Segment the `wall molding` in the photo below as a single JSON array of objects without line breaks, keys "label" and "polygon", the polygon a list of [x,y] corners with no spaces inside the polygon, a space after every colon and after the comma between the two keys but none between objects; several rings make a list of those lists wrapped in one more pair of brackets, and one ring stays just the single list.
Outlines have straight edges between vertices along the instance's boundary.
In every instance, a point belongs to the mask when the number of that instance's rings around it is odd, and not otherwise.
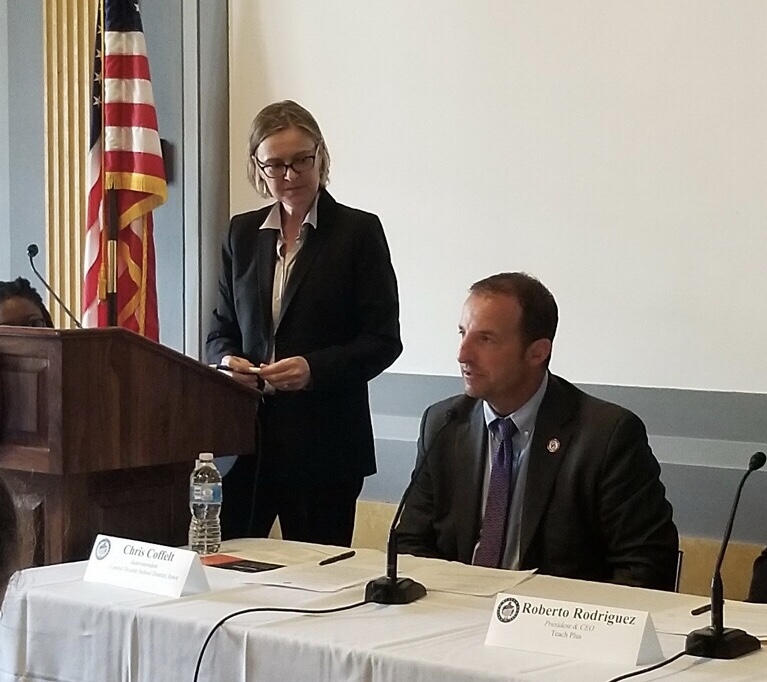
[{"label": "wall molding", "polygon": [[[738,482],[754,450],[767,450],[767,395],[761,394],[610,385],[578,384],[584,392],[626,407],[639,415],[647,427],[650,444],[661,466],[661,478],[674,509],[675,520],[681,533],[691,536],[717,538],[721,536]],[[425,407],[464,390],[459,376],[442,376],[386,372],[369,383],[379,473],[366,479],[361,499],[372,502],[397,502],[406,486],[414,464],[420,419]],[[734,539],[767,545],[767,531],[763,523],[767,493],[767,470],[753,474],[743,492]]]},{"label": "wall molding", "polygon": [[[98,0],[57,0],[44,3],[43,27],[44,43],[44,96],[46,264],[47,276],[52,287],[71,310],[80,311],[82,274],[81,270],[86,218],[86,166],[89,137],[89,108],[82,105],[90,97],[93,53]],[[51,306],[51,313],[56,327],[71,327],[72,323],[57,306]]]}]

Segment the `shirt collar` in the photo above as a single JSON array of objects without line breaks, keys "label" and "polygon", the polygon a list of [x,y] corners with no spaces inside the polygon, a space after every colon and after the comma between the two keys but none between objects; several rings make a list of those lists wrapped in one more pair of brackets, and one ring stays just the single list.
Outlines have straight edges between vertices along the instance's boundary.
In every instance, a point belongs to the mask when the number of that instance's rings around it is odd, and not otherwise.
[{"label": "shirt collar", "polygon": [[528,401],[511,414],[506,416],[497,414],[493,408],[485,401],[483,401],[483,408],[486,424],[489,428],[492,422],[499,418],[507,418],[511,419],[521,434],[530,433],[534,428],[537,415],[548,385],[549,374],[547,370],[538,389]]},{"label": "shirt collar", "polygon": [[[280,208],[280,202],[275,202],[272,207],[264,222],[259,229],[273,229],[281,231],[282,227]],[[317,207],[320,192],[318,192],[313,201],[303,221],[302,225],[309,225],[313,228],[317,229]]]},{"label": "shirt collar", "polygon": [[317,227],[317,210],[319,195],[319,191],[318,191],[306,216],[303,222],[304,225],[309,225],[316,229]]}]

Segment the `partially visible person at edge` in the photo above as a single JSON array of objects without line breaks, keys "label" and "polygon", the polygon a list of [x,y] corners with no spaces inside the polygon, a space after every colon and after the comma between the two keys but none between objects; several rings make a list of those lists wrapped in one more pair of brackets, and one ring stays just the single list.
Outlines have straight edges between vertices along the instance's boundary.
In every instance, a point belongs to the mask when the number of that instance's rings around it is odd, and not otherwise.
[{"label": "partially visible person at edge", "polygon": [[767,546],[755,561],[753,567],[753,571],[748,598],[748,602],[767,603]]},{"label": "partially visible person at edge", "polygon": [[1,606],[10,577],[19,567],[19,547],[20,541],[17,515],[11,494],[4,481],[0,477],[0,606]]},{"label": "partially visible person at edge", "polygon": [[54,327],[53,321],[40,296],[27,279],[20,277],[12,281],[0,281],[0,326]]},{"label": "partially visible person at edge", "polygon": [[679,538],[660,477],[660,467],[649,445],[646,430],[640,418],[627,409],[590,396],[548,370],[558,318],[557,301],[537,278],[519,272],[497,274],[472,284],[460,318],[458,358],[466,393],[433,404],[423,414],[418,449],[418,462],[429,456],[417,477],[397,530],[399,552],[498,568],[538,569],[541,574],[659,589],[674,589]]},{"label": "partially visible person at edge", "polygon": [[401,352],[397,284],[384,231],[378,216],[339,204],[327,191],[330,157],[320,129],[311,113],[291,100],[269,104],[253,119],[248,140],[248,178],[260,195],[277,201],[262,209],[234,216],[223,244],[217,302],[206,347],[208,361],[224,364],[243,372],[255,367],[267,385],[259,412],[260,456],[239,458],[224,479],[222,536],[266,536],[277,516],[285,539],[349,546],[352,537],[357,499],[365,477],[376,472],[367,383],[392,364]]}]

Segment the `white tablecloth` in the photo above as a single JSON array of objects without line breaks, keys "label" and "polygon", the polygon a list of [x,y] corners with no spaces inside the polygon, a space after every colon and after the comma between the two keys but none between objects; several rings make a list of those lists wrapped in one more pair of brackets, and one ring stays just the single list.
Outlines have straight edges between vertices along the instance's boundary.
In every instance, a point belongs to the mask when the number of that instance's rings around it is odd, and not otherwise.
[{"label": "white tablecloth", "polygon": [[[421,601],[402,606],[365,605],[350,611],[327,615],[259,613],[239,616],[217,631],[205,655],[200,680],[222,682],[285,682],[350,680],[364,682],[461,682],[475,680],[588,682],[606,680],[633,668],[615,663],[589,661],[483,646],[494,599],[430,591]],[[245,575],[219,569],[206,569],[213,591],[202,595],[170,599],[130,590],[83,582],[84,562],[26,570],[17,576],[7,594],[0,623],[0,682],[139,682],[192,681],[195,662],[206,635],[217,621],[233,611],[255,606],[290,606],[314,609],[349,604],[363,599],[362,586],[333,593],[313,593],[295,589],[242,584]],[[701,604],[696,597],[537,576],[512,589],[516,593],[658,612],[675,607],[692,607]],[[671,679],[692,682],[767,679],[767,652],[761,651],[735,661],[714,661],[684,657],[660,671],[637,678],[643,680]],[[229,552],[266,560],[295,555],[296,561],[335,553],[333,548],[299,545],[272,540],[230,542]],[[669,656],[683,648],[683,636],[659,635],[664,652]],[[357,561],[379,562],[383,573],[384,555],[369,550],[358,554]],[[409,558],[402,562],[405,569],[417,566],[417,560]]]}]

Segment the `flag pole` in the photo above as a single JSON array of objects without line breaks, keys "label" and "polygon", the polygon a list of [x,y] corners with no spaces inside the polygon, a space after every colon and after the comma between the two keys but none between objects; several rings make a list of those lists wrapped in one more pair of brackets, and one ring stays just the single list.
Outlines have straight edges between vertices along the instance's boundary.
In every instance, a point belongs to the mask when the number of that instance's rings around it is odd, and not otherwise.
[{"label": "flag pole", "polygon": [[117,326],[118,320],[117,297],[117,259],[118,255],[117,244],[119,228],[118,199],[116,189],[107,189],[106,194],[107,211],[106,209],[107,225],[106,224],[107,235],[107,292],[106,296],[107,312],[107,326]]},{"label": "flag pole", "polygon": [[99,0],[101,29],[94,61],[91,140],[89,165],[88,222],[85,254],[88,268],[85,274],[84,307],[93,326],[124,326],[155,340],[159,337],[158,324],[155,261],[151,212],[167,200],[167,186],[149,76],[149,68],[139,6],[137,0]]},{"label": "flag pole", "polygon": [[[118,201],[117,190],[109,187],[110,183],[108,179],[106,167],[103,162],[106,143],[105,112],[106,106],[104,99],[106,92],[102,91],[101,118],[101,129],[104,142],[102,149],[102,162],[103,186],[105,190],[105,207],[102,212],[106,222],[104,228],[106,235],[106,252],[104,256],[106,263],[106,292],[107,326],[117,326],[118,315],[117,300],[117,243],[119,228]],[[100,1],[101,34],[102,88],[106,88],[107,68],[106,39],[105,0]]]}]

